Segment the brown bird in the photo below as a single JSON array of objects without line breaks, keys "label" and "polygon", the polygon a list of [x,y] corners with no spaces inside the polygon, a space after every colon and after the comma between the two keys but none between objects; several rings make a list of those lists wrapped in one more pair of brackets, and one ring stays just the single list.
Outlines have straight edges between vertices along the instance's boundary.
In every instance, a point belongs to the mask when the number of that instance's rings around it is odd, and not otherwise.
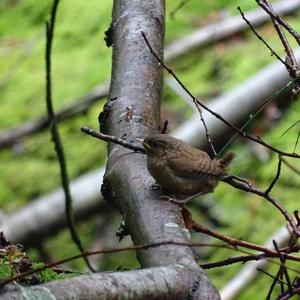
[{"label": "brown bird", "polygon": [[227,168],[235,155],[231,152],[225,154],[223,158],[212,160],[207,153],[191,146],[176,138],[163,134],[154,134],[145,138],[142,143],[147,156],[147,166],[150,173],[163,190],[177,199],[185,200],[194,196],[211,192],[222,178],[227,175]]}]

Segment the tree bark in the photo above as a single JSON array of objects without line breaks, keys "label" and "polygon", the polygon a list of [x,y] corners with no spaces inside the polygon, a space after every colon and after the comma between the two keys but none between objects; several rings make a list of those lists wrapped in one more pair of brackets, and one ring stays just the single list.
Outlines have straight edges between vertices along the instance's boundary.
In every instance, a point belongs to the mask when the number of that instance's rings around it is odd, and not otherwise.
[{"label": "tree bark", "polygon": [[[27,287],[23,287],[11,284],[0,291],[0,296],[1,300],[47,299],[54,299],[58,300],[69,299],[100,300],[98,299],[113,300],[117,299],[128,300],[149,300],[162,299],[166,300],[183,299],[188,299],[186,296],[186,288],[189,284],[189,278],[186,274],[185,269],[178,265],[173,266],[152,268],[141,270],[128,271],[124,272],[104,273],[80,276],[67,280],[55,281],[36,286]],[[197,298],[200,299],[209,299],[207,298]]]},{"label": "tree bark", "polygon": [[[152,46],[160,57],[163,58],[164,12],[164,0],[143,1],[115,1],[113,16],[113,60],[112,75],[109,100],[100,119],[101,132],[120,137],[125,137],[133,142],[137,138],[143,138],[151,133],[159,131],[160,119],[160,104],[163,76],[162,67],[151,54],[142,37],[141,32],[143,31]],[[134,244],[146,244],[168,240],[183,242],[189,242],[189,234],[182,219],[181,210],[177,205],[164,201],[159,200],[159,192],[151,190],[154,180],[147,171],[145,156],[131,151],[115,144],[108,144],[108,161],[102,190],[106,199],[118,205],[123,215]],[[181,275],[190,282],[182,291],[185,296],[191,299],[219,299],[219,295],[201,268],[197,264],[192,250],[188,247],[181,247],[170,245],[139,251],[138,258],[142,267],[146,268],[160,266],[174,266],[179,263],[185,271]]]}]

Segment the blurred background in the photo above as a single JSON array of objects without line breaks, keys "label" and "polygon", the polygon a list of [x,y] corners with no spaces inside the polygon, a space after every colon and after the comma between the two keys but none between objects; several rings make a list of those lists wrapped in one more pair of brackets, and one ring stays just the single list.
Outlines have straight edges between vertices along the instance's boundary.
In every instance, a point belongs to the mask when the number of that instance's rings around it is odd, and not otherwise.
[{"label": "blurred background", "polygon": [[[96,181],[86,185],[82,195],[90,188],[97,191],[94,197],[99,203],[94,210],[83,214],[77,219],[78,231],[86,249],[95,249],[103,247],[117,247],[132,244],[129,236],[119,243],[116,233],[122,218],[116,210],[103,203],[100,192],[101,178],[100,168],[106,163],[106,143],[86,136],[79,131],[82,124],[98,129],[98,116],[105,102],[104,92],[110,79],[111,63],[111,48],[105,47],[104,34],[111,22],[112,1],[106,0],[73,1],[62,0],[58,9],[52,55],[53,103],[56,112],[75,104],[73,115],[60,122],[59,127],[64,147],[69,175],[72,180],[94,171]],[[8,130],[24,129],[46,115],[45,94],[45,21],[49,19],[52,0],[0,0],[0,141],[6,140]],[[246,28],[216,41],[189,49],[167,60],[168,64],[190,90],[202,100],[208,102],[218,96],[237,87],[244,81],[276,60],[250,30]],[[22,208],[59,188],[61,183],[58,163],[49,131],[45,129],[0,146],[0,227],[11,216]],[[286,224],[283,217],[265,200],[254,195],[240,192],[221,182],[214,194],[206,197],[200,204],[195,200],[190,206],[196,219],[226,234],[256,243],[264,244],[274,232]],[[259,8],[254,0],[229,1],[225,0],[207,0],[173,1],[167,0],[166,4],[167,14],[165,43],[166,47],[200,29],[239,14],[236,6],[245,11]],[[261,136],[272,144],[286,151],[293,152],[299,129],[296,125],[285,135],[281,136],[289,127],[299,120],[300,106],[299,99],[293,102],[286,98],[284,103],[273,102],[251,125],[248,130]],[[249,179],[260,188],[265,189],[275,176],[277,165],[277,156],[264,149],[237,138],[228,148],[238,153],[230,172]],[[37,260],[47,262],[76,254],[78,249],[73,244],[66,229],[49,228],[45,237],[24,242],[28,255]],[[190,102],[183,99],[182,92],[166,78],[162,102],[162,120],[168,119],[170,132],[183,124],[196,113]],[[298,208],[300,176],[288,167],[283,167],[282,174],[272,193],[291,212]],[[123,254],[112,254],[92,259],[100,271],[139,267],[134,252]],[[254,284],[249,285],[240,292],[236,299],[264,299],[273,279],[261,273],[257,273]],[[217,287],[221,288],[240,271],[243,265],[237,264],[207,271]],[[240,254],[227,249],[208,248],[197,250],[201,263],[216,261]],[[283,48],[269,20],[256,28],[280,55],[284,55]],[[285,18],[295,30],[300,30],[300,10],[295,9]],[[70,263],[68,267],[85,272],[85,266],[81,259]],[[279,266],[270,263],[266,268],[271,274]],[[213,241],[209,238],[196,235],[194,241]],[[299,160],[288,160],[300,171]],[[55,207],[49,204],[48,215],[55,214]],[[296,269],[296,276],[300,270],[299,265],[288,263]],[[85,99],[87,104],[80,110]]]}]

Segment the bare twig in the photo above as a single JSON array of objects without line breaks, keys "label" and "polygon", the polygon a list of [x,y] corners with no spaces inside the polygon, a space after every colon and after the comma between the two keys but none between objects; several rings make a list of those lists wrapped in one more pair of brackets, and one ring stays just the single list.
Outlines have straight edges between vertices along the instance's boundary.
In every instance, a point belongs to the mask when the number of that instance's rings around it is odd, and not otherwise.
[{"label": "bare twig", "polygon": [[299,294],[300,292],[300,286],[299,288],[293,289],[292,293],[286,293],[285,295],[277,297],[277,299],[275,300],[287,300],[294,296],[295,294]]},{"label": "bare twig", "polygon": [[300,120],[299,120],[295,122],[290,126],[290,127],[283,132],[280,136],[281,137],[287,133],[289,131],[295,126],[300,123]]},{"label": "bare twig", "polygon": [[288,222],[297,236],[300,236],[300,232],[296,224],[293,219],[287,211],[278,201],[268,194],[267,194],[263,191],[262,191],[243,182],[239,180],[234,180],[234,178],[228,177],[221,180],[229,184],[238,189],[258,195],[264,198],[276,207],[282,214]]},{"label": "bare twig", "polygon": [[299,129],[297,136],[295,144],[294,151],[295,152],[297,148],[300,136],[300,131]]},{"label": "bare twig", "polygon": [[133,144],[123,139],[101,133],[102,132],[98,132],[86,126],[82,126],[81,129],[82,132],[101,140],[108,142],[112,142],[120,145],[131,150],[145,154],[143,147],[140,147]]},{"label": "bare twig", "polygon": [[[271,19],[280,39],[282,44],[283,44],[285,51],[287,55],[287,63],[286,67],[289,73],[292,78],[296,78],[299,77],[299,68],[298,64],[288,40],[285,35],[279,23],[275,17],[274,19],[271,15]],[[271,4],[267,0],[263,2],[273,13],[274,14],[275,13],[273,8]]]},{"label": "bare twig", "polygon": [[[288,129],[284,131],[285,132],[281,134],[280,137],[281,137],[287,133],[289,131],[295,126],[298,124],[299,124],[300,120],[299,120],[295,122],[288,128]],[[295,144],[294,149],[294,153],[295,153],[299,140],[300,135],[300,131],[299,129]]]},{"label": "bare twig", "polygon": [[[195,48],[200,47],[209,43],[213,43],[221,39],[225,39],[247,28],[247,24],[238,15],[227,18],[225,18],[219,21],[214,22],[195,31],[181,39],[172,43],[165,48],[165,59],[172,59],[177,57]],[[283,14],[281,15],[294,13],[298,8],[300,4],[299,4],[298,0],[281,0],[274,3],[274,7],[278,13]],[[246,16],[251,22],[253,26],[258,26],[264,24],[268,19],[269,15],[265,14],[262,9],[258,8],[250,11],[246,11]]]},{"label": "bare twig", "polygon": [[[256,244],[251,243],[241,240],[235,239],[231,237],[222,234],[214,230],[209,229],[199,224],[194,221],[192,221],[192,226],[191,228],[197,232],[200,232],[208,235],[223,241],[235,247],[242,247],[262,252],[268,257],[279,257],[279,254],[275,251]],[[293,255],[289,254],[285,254],[286,259],[288,259],[294,261],[300,261],[300,257],[298,256]],[[257,258],[255,256],[255,255],[253,257]]]},{"label": "bare twig", "polygon": [[[217,156],[217,154],[214,147],[208,131],[208,129],[202,114],[202,111],[200,106],[202,106],[196,98],[189,93],[192,98],[195,105],[199,113],[201,121],[204,127],[207,139],[208,142],[215,157]],[[146,37],[145,33],[143,32],[141,32],[142,35],[145,42],[149,49],[152,54],[161,65],[174,77],[179,84],[183,87],[182,83],[179,80],[171,69],[166,66],[156,53],[155,53]],[[187,91],[185,88],[184,89]]]},{"label": "bare twig", "polygon": [[[257,268],[257,272],[258,271],[265,274],[266,275],[274,279],[276,277],[274,276],[268,272],[260,268]],[[277,280],[281,282],[284,284],[287,284],[285,282],[279,279]]]},{"label": "bare twig", "polygon": [[295,39],[300,46],[300,35],[294,29],[290,27],[288,23],[283,20],[278,14],[267,5],[264,1],[260,0],[256,0],[256,1],[258,4],[260,6],[274,19],[288,31]]},{"label": "bare twig", "polygon": [[[249,262],[242,267],[237,274],[234,275],[220,290],[221,298],[225,300],[235,299],[239,298],[238,294],[252,281],[255,280],[258,273],[257,268],[265,268],[268,262],[278,265],[281,263],[272,259],[264,259],[266,260],[261,260],[257,262],[253,261],[254,262]],[[275,239],[281,246],[285,245],[290,237],[290,233],[286,225],[284,225],[271,236],[265,244],[264,242],[264,247],[269,248],[273,247],[273,240]],[[298,270],[293,270],[289,267],[290,270],[299,274]],[[283,252],[284,247],[279,250]]]},{"label": "bare twig", "polygon": [[179,4],[170,12],[170,17],[173,18],[174,18],[176,13],[190,1],[191,0],[181,0]]},{"label": "bare twig", "polygon": [[202,122],[205,130],[207,140],[211,148],[213,155],[213,157],[217,157],[218,155],[216,151],[212,140],[209,134],[207,126],[203,117],[202,111],[201,108],[197,102],[193,100],[194,103],[199,113],[201,122]]},{"label": "bare twig", "polygon": [[283,273],[286,279],[286,284],[287,282],[289,292],[293,291],[292,290],[292,284],[289,275],[287,271],[286,264],[285,266],[286,260],[285,253],[282,253],[279,248],[277,243],[274,239],[273,241],[274,247],[276,250],[279,256],[280,260],[280,266],[279,271],[280,271],[282,275],[278,276],[282,278]]},{"label": "bare twig", "polygon": [[[69,182],[66,165],[66,162],[63,148],[58,129],[52,104],[52,97],[51,74],[51,54],[53,37],[54,33],[55,19],[59,0],[54,0],[52,8],[51,13],[50,23],[46,22],[46,52],[45,56],[46,64],[46,101],[50,127],[52,137],[59,162],[61,174],[61,179],[65,195],[66,214],[71,235],[72,239],[80,251],[84,253],[84,249],[76,231],[75,225],[72,212],[72,198],[70,192],[69,186]],[[85,262],[91,271],[94,271],[90,264],[89,265],[88,258],[84,257]]]},{"label": "bare twig", "polygon": [[255,254],[253,255],[247,255],[243,256],[233,257],[223,260],[215,262],[210,263],[200,264],[200,266],[204,269],[209,269],[226,266],[236,263],[245,263],[249,261],[257,261],[263,259],[265,259],[269,256],[265,254]]},{"label": "bare twig", "polygon": [[271,191],[275,185],[280,176],[281,170],[282,160],[280,156],[280,154],[278,158],[278,163],[277,170],[276,174],[274,178],[267,189],[266,188],[265,194],[268,195]]},{"label": "bare twig", "polygon": [[288,69],[289,65],[285,63],[277,53],[269,45],[258,33],[254,28],[252,25],[245,16],[240,7],[237,7],[243,19],[247,24],[251,30],[256,36],[259,40],[263,42],[266,47],[270,50],[271,54],[272,55],[273,55],[283,64],[287,67]]},{"label": "bare twig", "polygon": [[[287,156],[296,158],[300,158],[300,155],[295,153],[290,153],[283,151],[280,150],[265,142],[259,137],[255,137],[249,134],[232,124],[226,120],[220,115],[212,110],[197,99],[186,87],[177,76],[173,71],[173,70],[166,66],[156,53],[154,51],[148,41],[144,33],[142,31],[141,33],[150,51],[161,65],[166,69],[168,73],[172,75],[174,78],[193,100],[193,101],[206,110],[229,127],[234,130],[243,137],[253,141],[260,144],[273,151],[283,156]],[[206,125],[204,125],[206,133],[206,137],[208,134],[206,126]]]},{"label": "bare twig", "polygon": [[[252,123],[261,112],[278,96],[283,92],[287,90],[292,83],[290,81],[290,83],[279,90],[278,90],[267,98],[257,111],[251,114],[250,113],[249,119],[239,128],[244,131],[245,128]],[[218,156],[220,156],[236,138],[239,134],[237,131],[222,148],[219,152]]]},{"label": "bare twig", "polygon": [[[284,273],[285,273],[287,278],[289,278],[286,271],[285,264],[285,260],[286,260],[281,253],[275,240],[273,240],[273,244],[279,256],[281,264],[277,273],[273,278],[273,281],[270,287],[269,291],[267,295],[266,300],[270,300],[272,295],[272,293],[278,281],[280,283],[281,289],[281,294],[285,293],[284,292],[284,285],[282,279],[283,272]],[[289,282],[289,291],[291,284],[289,280]]]}]

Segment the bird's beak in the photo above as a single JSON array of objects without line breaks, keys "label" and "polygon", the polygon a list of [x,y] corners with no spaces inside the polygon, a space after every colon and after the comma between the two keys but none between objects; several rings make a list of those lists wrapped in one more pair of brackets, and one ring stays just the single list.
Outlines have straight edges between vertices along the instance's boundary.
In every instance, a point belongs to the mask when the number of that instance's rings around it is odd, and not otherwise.
[{"label": "bird's beak", "polygon": [[150,145],[145,142],[144,139],[138,138],[137,139],[136,138],[137,142],[141,143],[143,146],[145,150],[149,150],[151,148]]}]

